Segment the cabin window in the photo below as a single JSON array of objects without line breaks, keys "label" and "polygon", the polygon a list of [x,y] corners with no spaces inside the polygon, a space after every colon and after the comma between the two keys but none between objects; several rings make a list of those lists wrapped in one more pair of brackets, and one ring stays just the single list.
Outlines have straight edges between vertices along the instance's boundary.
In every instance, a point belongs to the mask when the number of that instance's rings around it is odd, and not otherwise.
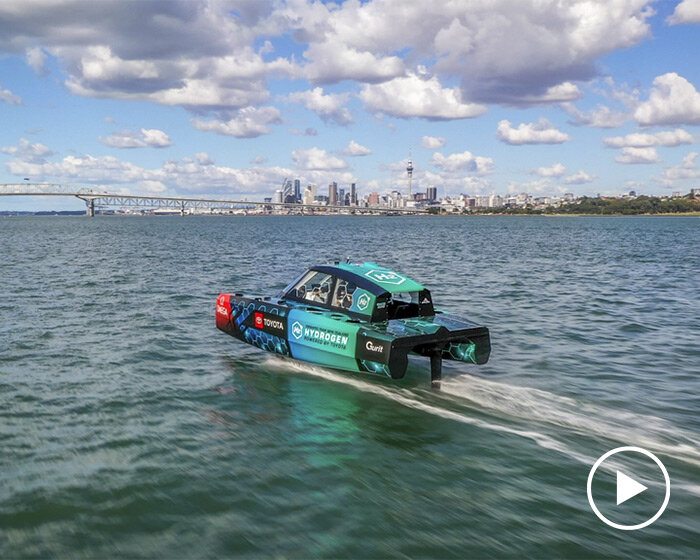
[{"label": "cabin window", "polygon": [[339,279],[336,286],[332,301],[333,306],[349,310],[353,303],[354,294],[356,290],[357,286],[353,283],[343,279]]},{"label": "cabin window", "polygon": [[332,275],[320,272],[310,271],[299,281],[292,291],[296,299],[305,301],[314,304],[318,304],[325,305],[328,301],[334,278]]},{"label": "cabin window", "polygon": [[395,293],[392,294],[387,304],[387,313],[389,319],[399,319],[416,317],[433,313],[432,306],[427,290],[422,292],[415,291],[411,292]]}]

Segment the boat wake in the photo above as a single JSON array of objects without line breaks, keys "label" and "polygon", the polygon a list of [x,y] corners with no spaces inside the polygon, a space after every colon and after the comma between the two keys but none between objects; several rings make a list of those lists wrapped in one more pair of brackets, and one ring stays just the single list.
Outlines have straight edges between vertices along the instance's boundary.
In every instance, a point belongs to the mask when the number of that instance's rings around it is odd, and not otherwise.
[{"label": "boat wake", "polygon": [[583,402],[539,389],[512,385],[470,376],[443,380],[440,392],[382,385],[364,376],[351,375],[297,361],[270,356],[266,358],[265,365],[272,368],[308,374],[386,398],[404,406],[443,418],[487,429],[530,439],[543,448],[559,452],[588,465],[592,464],[597,458],[571,446],[549,432],[565,432],[589,438],[604,438],[623,445],[637,445],[700,468],[700,442],[695,434],[684,432],[665,420],[651,415],[644,415]]},{"label": "boat wake", "polygon": [[604,438],[627,445],[635,445],[657,451],[696,466],[700,466],[700,439],[696,434],[679,429],[667,420],[657,417],[603,406],[529,387],[517,386],[471,376],[465,376],[442,381],[441,392],[476,408],[517,420],[531,421],[543,425],[548,425],[584,436]]}]

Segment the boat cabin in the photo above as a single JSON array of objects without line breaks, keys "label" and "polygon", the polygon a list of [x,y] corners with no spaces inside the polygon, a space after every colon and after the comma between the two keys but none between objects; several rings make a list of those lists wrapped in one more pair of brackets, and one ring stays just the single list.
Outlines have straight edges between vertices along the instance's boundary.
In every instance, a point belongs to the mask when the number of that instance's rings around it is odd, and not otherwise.
[{"label": "boat cabin", "polygon": [[345,314],[353,318],[374,322],[435,315],[430,292],[425,287],[413,280],[376,264],[370,262],[361,264],[341,263],[312,267],[279,294],[282,299],[316,308]]}]

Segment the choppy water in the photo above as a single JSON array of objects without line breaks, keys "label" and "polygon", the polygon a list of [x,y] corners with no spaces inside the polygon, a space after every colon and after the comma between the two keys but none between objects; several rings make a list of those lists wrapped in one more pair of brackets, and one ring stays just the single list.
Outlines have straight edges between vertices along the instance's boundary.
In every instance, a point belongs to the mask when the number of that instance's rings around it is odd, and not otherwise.
[{"label": "choppy water", "polygon": [[[131,218],[0,218],[0,557],[439,557],[698,557],[700,546],[700,223],[697,218],[353,218],[349,217]],[[416,358],[403,381],[339,372],[273,357],[228,337],[214,328],[214,301],[219,291],[274,293],[308,265],[348,257],[379,262],[426,283],[438,305],[489,325],[492,335],[492,358],[485,367],[445,364],[442,391],[431,391],[427,364]],[[620,531],[607,527],[590,511],[585,482],[593,462],[607,450],[624,445],[642,446],[660,457],[673,480],[670,504],[659,520],[641,531]]]}]

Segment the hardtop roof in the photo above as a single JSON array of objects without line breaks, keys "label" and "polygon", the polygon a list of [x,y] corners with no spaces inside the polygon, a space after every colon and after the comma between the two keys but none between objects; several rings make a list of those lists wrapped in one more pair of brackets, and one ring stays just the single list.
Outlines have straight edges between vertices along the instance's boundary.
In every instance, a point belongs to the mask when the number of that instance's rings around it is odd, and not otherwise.
[{"label": "hardtop roof", "polygon": [[335,273],[338,277],[347,278],[352,275],[360,277],[376,286],[382,290],[391,293],[398,293],[420,291],[426,289],[423,285],[405,276],[373,262],[367,262],[363,263],[336,263],[322,267],[337,269]]}]

